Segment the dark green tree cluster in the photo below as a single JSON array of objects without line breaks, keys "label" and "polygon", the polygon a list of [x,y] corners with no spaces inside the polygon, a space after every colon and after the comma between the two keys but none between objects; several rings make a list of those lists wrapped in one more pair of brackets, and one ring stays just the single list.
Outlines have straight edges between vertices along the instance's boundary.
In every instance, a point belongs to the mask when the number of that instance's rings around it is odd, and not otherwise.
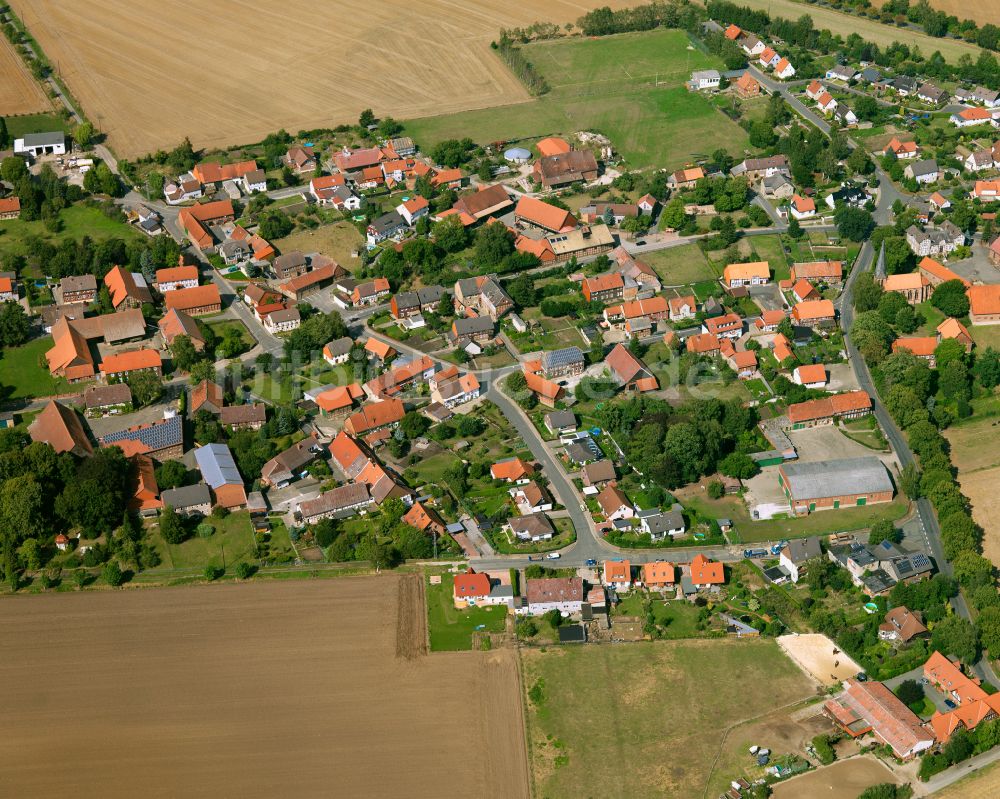
[{"label": "dark green tree cluster", "polygon": [[602,426],[621,437],[630,463],[641,473],[665,489],[670,490],[717,471],[723,462],[730,470],[742,473],[750,470],[742,458],[726,459],[731,453],[740,452],[739,447],[746,440],[745,433],[754,429],[757,419],[753,409],[743,407],[739,401],[701,400],[674,407],[662,400],[643,398],[632,398],[607,402],[598,413]]}]

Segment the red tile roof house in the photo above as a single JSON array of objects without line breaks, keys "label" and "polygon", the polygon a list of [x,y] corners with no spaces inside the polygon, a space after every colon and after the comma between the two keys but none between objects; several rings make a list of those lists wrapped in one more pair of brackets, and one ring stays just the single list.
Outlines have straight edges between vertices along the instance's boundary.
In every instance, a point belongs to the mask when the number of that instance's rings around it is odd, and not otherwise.
[{"label": "red tile roof house", "polygon": [[443,535],[446,531],[446,526],[437,513],[420,501],[414,503],[411,507],[402,517],[403,522],[423,532],[429,531],[438,535]]},{"label": "red tile roof house", "polygon": [[792,379],[794,383],[810,388],[823,388],[828,382],[826,367],[822,364],[811,364],[800,366],[795,368],[792,374]]},{"label": "red tile roof house", "polygon": [[717,337],[736,339],[742,335],[743,329],[743,319],[737,314],[733,313],[729,313],[724,315],[705,319],[702,325],[702,332],[711,334]]},{"label": "red tile roof house", "polygon": [[582,579],[576,577],[572,578],[543,578],[526,580],[526,594],[527,602],[520,608],[515,608],[515,613],[522,615],[543,615],[552,610],[573,614],[580,613],[584,599],[584,588]]},{"label": "red tile roof house", "polygon": [[825,299],[811,300],[797,303],[793,308],[792,315],[794,321],[803,326],[818,327],[827,327],[836,323],[836,312],[832,301]]},{"label": "red tile roof house", "polygon": [[74,410],[51,400],[29,426],[28,431],[32,441],[47,443],[58,453],[69,452],[80,457],[93,455],[93,448],[84,430],[82,423]]},{"label": "red tile roof house", "polygon": [[391,398],[367,404],[358,412],[350,416],[345,420],[343,430],[351,436],[360,437],[365,436],[383,429],[395,428],[406,413],[402,402],[398,399]]},{"label": "red tile roof house", "polygon": [[670,590],[675,586],[676,580],[675,568],[673,564],[661,561],[643,563],[641,574],[641,582],[644,587],[650,590]]},{"label": "red tile roof house", "polygon": [[924,666],[924,675],[927,680],[959,706],[946,713],[935,713],[930,720],[930,725],[939,744],[946,743],[956,730],[962,728],[973,730],[979,723],[996,718],[1000,710],[1000,695],[996,694],[990,695],[986,694],[978,680],[968,677],[963,673],[959,664],[945,657],[940,652],[934,651]]},{"label": "red tile roof house", "polygon": [[490,471],[492,479],[501,480],[519,485],[524,485],[528,483],[534,473],[533,466],[519,458],[516,457],[500,461],[491,465]]},{"label": "red tile roof house", "polygon": [[684,295],[686,296],[673,297],[668,300],[669,314],[670,321],[677,321],[694,318],[697,312],[697,305],[695,295]]},{"label": "red tile roof house", "polygon": [[523,196],[518,201],[515,210],[515,224],[533,227],[555,234],[564,233],[576,227],[577,222],[573,215],[567,211],[531,197]]},{"label": "red tile roof house", "polygon": [[833,284],[840,284],[843,279],[843,265],[841,261],[814,261],[793,264],[790,270],[790,277],[791,281],[805,280],[811,283],[822,282]]},{"label": "red tile roof house", "polygon": [[688,568],[692,583],[699,589],[709,588],[714,585],[721,585],[725,583],[724,567],[722,563],[711,561],[699,552],[691,561]]},{"label": "red tile roof house", "polygon": [[215,240],[209,226],[235,220],[235,215],[231,200],[223,200],[197,205],[187,208],[181,208],[177,219],[195,246],[204,251],[211,250],[215,245]]},{"label": "red tile roof house", "polygon": [[852,737],[859,737],[869,731],[891,748],[896,757],[907,760],[928,749],[934,744],[934,735],[924,728],[920,719],[911,711],[882,683],[874,681],[865,682],[849,679],[844,682],[844,692],[824,703],[824,709],[842,729]]},{"label": "red tile roof house", "polygon": [[222,302],[219,289],[213,282],[202,286],[196,286],[192,288],[179,288],[164,294],[164,304],[166,309],[183,312],[191,316],[197,316],[214,313],[220,311]]},{"label": "red tile roof house", "polygon": [[175,267],[156,270],[154,287],[162,294],[178,289],[197,287],[199,280],[199,271],[197,266],[181,264]]},{"label": "red tile roof house", "polygon": [[624,592],[630,590],[633,584],[632,580],[630,560],[610,560],[604,562],[602,580],[604,585],[620,592]]},{"label": "red tile roof house", "polygon": [[893,341],[892,346],[892,352],[908,351],[918,358],[927,362],[931,369],[935,367],[935,350],[938,344],[938,336],[930,336],[928,337],[902,337]]},{"label": "red tile roof house", "polygon": [[832,423],[836,418],[851,419],[857,418],[872,413],[872,405],[870,397],[866,392],[859,390],[789,405],[787,415],[792,430]]},{"label": "red tile roof house", "polygon": [[101,377],[106,381],[113,378],[125,379],[134,373],[145,372],[151,372],[162,377],[162,360],[160,355],[156,350],[143,349],[107,356],[100,364]]},{"label": "red tile roof house", "polygon": [[152,295],[142,276],[137,273],[131,273],[120,266],[115,266],[104,276],[104,282],[109,291],[113,307],[117,310],[123,310],[131,308],[140,308],[143,304],[152,302]]},{"label": "red tile roof house", "polygon": [[616,379],[623,387],[625,391],[643,392],[655,390],[659,387],[656,377],[651,373],[646,365],[621,344],[617,344],[606,357],[605,364]]},{"label": "red tile roof house", "polygon": [[634,508],[624,493],[614,484],[614,483],[610,483],[597,495],[597,501],[606,520],[610,522],[619,519],[634,518],[636,514]]},{"label": "red tile roof house", "polygon": [[1000,324],[1000,285],[973,285],[966,292],[970,302],[970,310],[969,317],[972,325],[987,325]]},{"label": "red tile roof house", "polygon": [[490,604],[489,599],[492,588],[490,579],[488,575],[476,572],[470,567],[466,572],[455,575],[453,582],[453,599],[455,607],[459,609],[470,606]]}]

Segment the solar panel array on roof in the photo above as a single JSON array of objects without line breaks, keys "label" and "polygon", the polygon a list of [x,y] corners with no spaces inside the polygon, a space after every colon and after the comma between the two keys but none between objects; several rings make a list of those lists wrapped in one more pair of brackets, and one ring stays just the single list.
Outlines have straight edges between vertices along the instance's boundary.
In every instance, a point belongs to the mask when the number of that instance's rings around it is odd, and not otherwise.
[{"label": "solar panel array on roof", "polygon": [[106,445],[126,441],[137,441],[147,445],[152,452],[183,443],[183,432],[182,421],[179,416],[175,416],[146,426],[130,428],[112,433],[102,437],[101,442]]},{"label": "solar panel array on roof", "polygon": [[227,445],[220,443],[212,443],[196,449],[194,454],[199,469],[206,483],[214,489],[224,485],[243,485],[243,480]]},{"label": "solar panel array on roof", "polygon": [[545,352],[542,356],[543,367],[546,371],[550,371],[574,364],[583,363],[584,355],[578,347],[572,346],[566,348]]}]

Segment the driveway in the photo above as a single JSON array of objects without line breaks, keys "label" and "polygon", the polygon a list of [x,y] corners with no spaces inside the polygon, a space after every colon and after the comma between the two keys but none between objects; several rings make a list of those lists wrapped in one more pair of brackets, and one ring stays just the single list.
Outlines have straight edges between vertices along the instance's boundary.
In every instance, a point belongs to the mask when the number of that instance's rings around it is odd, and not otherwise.
[{"label": "driveway", "polygon": [[993,284],[1000,283],[1000,270],[990,262],[987,252],[987,248],[978,243],[972,246],[972,254],[970,258],[959,261],[949,261],[948,267],[964,278],[974,283]]},{"label": "driveway", "polygon": [[860,388],[858,381],[853,369],[849,363],[846,362],[842,363],[828,364],[829,382],[826,389],[831,392],[839,392],[855,390]]},{"label": "driveway", "polygon": [[785,302],[776,284],[772,283],[764,286],[754,286],[749,288],[749,293],[754,302],[764,310],[785,310]]},{"label": "driveway", "polygon": [[795,447],[801,462],[819,462],[876,455],[888,466],[894,466],[897,462],[893,453],[878,453],[849,438],[834,425],[824,425],[807,429],[788,431],[788,435]]},{"label": "driveway", "polygon": [[88,419],[87,422],[95,438],[123,430],[133,426],[155,422],[163,419],[165,411],[175,407],[173,403],[161,402],[138,410],[131,413],[100,418]]}]

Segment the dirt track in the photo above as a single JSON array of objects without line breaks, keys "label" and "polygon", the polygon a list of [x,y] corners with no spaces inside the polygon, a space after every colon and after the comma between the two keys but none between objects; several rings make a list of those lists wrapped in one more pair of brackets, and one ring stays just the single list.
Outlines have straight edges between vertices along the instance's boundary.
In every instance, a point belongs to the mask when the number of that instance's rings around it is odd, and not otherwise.
[{"label": "dirt track", "polygon": [[0,666],[0,767],[4,796],[366,796],[370,797],[527,796],[527,774],[516,663],[514,652],[436,654],[407,661],[396,657],[398,577],[386,575],[315,582],[260,583],[109,593],[84,593],[11,598],[0,602],[0,627],[5,633]]},{"label": "dirt track", "polygon": [[776,639],[779,645],[791,659],[807,674],[823,686],[832,686],[847,678],[852,677],[860,671],[860,666],[847,655],[842,652],[834,653],[837,648],[834,642],[826,636],[818,634],[787,634]]},{"label": "dirt track", "polygon": [[518,0],[514,2],[423,0],[404,6],[369,0],[340,0],[334,5],[298,0],[270,3],[259,0],[175,0],[157,5],[154,25],[147,5],[118,0],[11,0],[10,4],[32,32],[88,114],[110,137],[110,144],[123,158],[172,147],[188,135],[196,147],[215,147],[254,142],[283,126],[291,132],[354,122],[365,107],[401,119],[523,102],[529,95],[489,47],[501,29],[547,19],[561,23],[572,21],[599,3],[588,0]]},{"label": "dirt track", "polygon": [[0,100],[0,116],[19,115],[45,111],[51,109],[51,104],[40,86],[29,73],[20,56],[4,36],[0,36]]}]

